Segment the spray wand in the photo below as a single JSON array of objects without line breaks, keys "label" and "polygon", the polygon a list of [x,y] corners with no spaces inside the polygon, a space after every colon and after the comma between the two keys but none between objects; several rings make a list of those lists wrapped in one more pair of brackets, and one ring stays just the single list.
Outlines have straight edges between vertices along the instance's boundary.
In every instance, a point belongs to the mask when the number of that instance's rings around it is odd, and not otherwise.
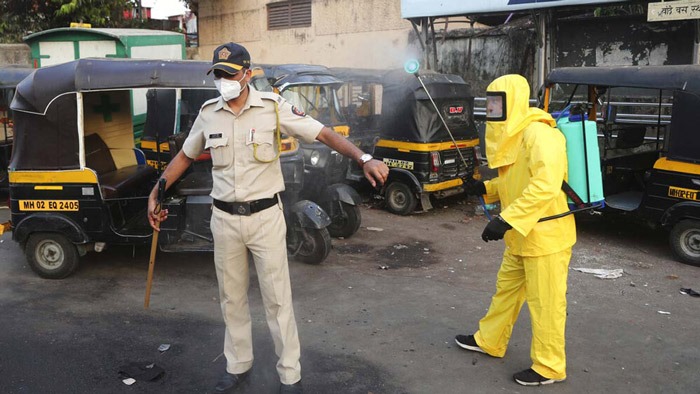
[{"label": "spray wand", "polygon": [[[450,129],[433,99],[429,91],[418,74],[419,66],[419,62],[416,60],[410,60],[404,64],[404,70],[408,73],[413,74],[417,79],[426,93],[435,110],[449,135],[457,151],[460,158],[466,169],[468,165]],[[484,200],[482,196],[478,196],[479,201],[488,220],[492,219],[489,213]]]}]

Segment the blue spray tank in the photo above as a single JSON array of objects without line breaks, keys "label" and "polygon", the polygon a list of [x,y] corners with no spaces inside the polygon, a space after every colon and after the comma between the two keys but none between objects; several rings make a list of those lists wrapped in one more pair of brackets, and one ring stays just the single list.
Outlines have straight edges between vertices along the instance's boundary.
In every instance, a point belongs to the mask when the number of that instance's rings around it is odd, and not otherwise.
[{"label": "blue spray tank", "polygon": [[[599,148],[597,134],[597,127],[595,121],[588,120],[585,106],[578,105],[571,108],[570,113],[565,109],[557,118],[557,127],[565,137],[568,161],[568,183],[583,203],[589,206],[595,207],[604,206],[604,198]],[[569,197],[569,205],[573,211],[578,206]]]},{"label": "blue spray tank", "polygon": [[566,141],[568,168],[568,181],[563,182],[562,189],[569,198],[569,211],[559,214],[541,218],[539,222],[560,218],[567,215],[596,208],[603,208],[604,200],[596,123],[587,119],[587,104],[574,106],[568,106],[559,114],[555,113],[558,129],[564,134]]}]

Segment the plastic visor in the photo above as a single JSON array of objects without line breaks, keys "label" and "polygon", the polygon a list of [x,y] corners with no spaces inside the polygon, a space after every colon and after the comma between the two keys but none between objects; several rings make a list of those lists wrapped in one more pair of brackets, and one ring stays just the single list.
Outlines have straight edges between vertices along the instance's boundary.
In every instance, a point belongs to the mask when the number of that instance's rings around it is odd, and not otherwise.
[{"label": "plastic visor", "polygon": [[505,92],[487,92],[486,109],[486,119],[490,121],[505,121],[507,113],[506,105]]}]

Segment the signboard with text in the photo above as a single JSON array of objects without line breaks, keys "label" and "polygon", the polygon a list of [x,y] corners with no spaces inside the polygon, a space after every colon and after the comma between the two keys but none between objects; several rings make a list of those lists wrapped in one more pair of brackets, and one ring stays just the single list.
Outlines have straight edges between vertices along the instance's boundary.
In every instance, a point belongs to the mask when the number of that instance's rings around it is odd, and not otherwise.
[{"label": "signboard with text", "polygon": [[551,8],[569,6],[576,6],[609,3],[624,3],[624,0],[491,0],[487,1],[465,0],[443,0],[439,1],[431,0],[401,0],[401,10],[402,18],[412,18],[438,16],[463,15],[467,15],[491,13],[510,12],[544,8]]},{"label": "signboard with text", "polygon": [[671,1],[652,3],[648,3],[648,9],[647,20],[651,22],[692,19],[700,19],[700,0],[694,0],[690,1]]}]

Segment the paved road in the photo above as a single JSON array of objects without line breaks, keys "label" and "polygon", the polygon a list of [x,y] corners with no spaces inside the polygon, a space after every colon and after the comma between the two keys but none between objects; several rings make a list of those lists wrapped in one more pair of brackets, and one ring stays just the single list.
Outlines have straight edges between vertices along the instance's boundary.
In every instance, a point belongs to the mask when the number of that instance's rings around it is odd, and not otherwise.
[{"label": "paved road", "polygon": [[[363,228],[349,240],[333,240],[334,249],[323,266],[290,263],[302,348],[303,382],[307,393],[412,393],[517,392],[532,391],[512,383],[511,374],[529,366],[529,316],[524,307],[505,358],[497,359],[464,351],[453,345],[454,334],[472,332],[489,304],[503,243],[484,243],[478,238],[487,219],[474,215],[474,206],[455,199],[439,204],[434,211],[402,218],[368,206],[363,209]],[[158,258],[150,311],[142,308],[149,250],[114,247],[85,257],[77,274],[60,281],[41,280],[29,269],[19,247],[7,233],[0,240],[0,393],[209,393],[224,368],[222,352],[223,331],[212,259],[210,254],[161,254]],[[569,314],[567,331],[568,381],[541,390],[560,393],[603,392],[628,393],[697,392],[700,381],[700,299],[678,294],[681,287],[700,289],[700,269],[672,261],[663,235],[619,220],[586,220],[579,220],[579,237],[571,267],[622,268],[626,275],[616,280],[604,280],[572,270],[569,276]],[[249,383],[241,393],[274,393],[278,389],[274,352],[264,318],[257,281],[253,279],[250,292],[256,358]],[[127,387],[116,377],[120,366],[135,361],[154,362],[166,370],[166,377],[155,383],[139,382]],[[168,343],[171,349],[160,354],[158,345]],[[8,217],[7,209],[0,209],[0,221]]]}]

